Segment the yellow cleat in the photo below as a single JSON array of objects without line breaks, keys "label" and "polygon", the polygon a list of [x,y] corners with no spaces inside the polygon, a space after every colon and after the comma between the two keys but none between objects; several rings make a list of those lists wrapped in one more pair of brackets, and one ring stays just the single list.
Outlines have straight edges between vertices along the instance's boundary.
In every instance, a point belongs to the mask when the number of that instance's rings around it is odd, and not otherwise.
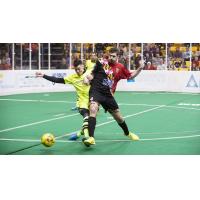
[{"label": "yellow cleat", "polygon": [[136,135],[136,134],[129,132],[129,133],[128,137],[132,140],[134,141],[138,141],[140,139],[139,136]]},{"label": "yellow cleat", "polygon": [[95,141],[94,137],[90,137],[86,139],[85,137],[83,140],[82,140],[85,145],[85,146],[89,147],[91,145],[95,145]]}]

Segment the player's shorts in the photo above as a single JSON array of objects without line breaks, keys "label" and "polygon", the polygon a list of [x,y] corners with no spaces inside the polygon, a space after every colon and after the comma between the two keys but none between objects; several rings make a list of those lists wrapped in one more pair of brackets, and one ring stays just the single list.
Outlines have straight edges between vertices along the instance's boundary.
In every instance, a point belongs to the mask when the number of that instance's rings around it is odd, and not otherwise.
[{"label": "player's shorts", "polygon": [[119,109],[119,107],[117,103],[112,95],[110,96],[105,96],[105,95],[95,91],[96,92],[90,91],[90,96],[89,94],[90,98],[89,98],[91,103],[93,101],[97,102],[102,105],[102,107],[106,110],[104,111],[113,110],[113,111]]},{"label": "player's shorts", "polygon": [[78,97],[77,100],[76,105],[78,108],[82,108],[89,109],[89,96],[80,96],[82,97]]}]

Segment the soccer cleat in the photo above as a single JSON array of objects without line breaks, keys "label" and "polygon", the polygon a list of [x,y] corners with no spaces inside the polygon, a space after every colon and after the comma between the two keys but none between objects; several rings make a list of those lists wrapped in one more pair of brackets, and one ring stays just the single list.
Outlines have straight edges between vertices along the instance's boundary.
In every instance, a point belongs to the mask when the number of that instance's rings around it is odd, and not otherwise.
[{"label": "soccer cleat", "polygon": [[77,111],[79,109],[76,107],[72,107],[71,110],[73,111]]},{"label": "soccer cleat", "polygon": [[139,136],[136,135],[136,134],[129,132],[129,133],[128,137],[132,140],[134,141],[138,141],[139,140]]},{"label": "soccer cleat", "polygon": [[69,140],[78,140],[76,139],[80,138],[81,135],[83,135],[82,130],[76,133],[72,133],[69,138]]},{"label": "soccer cleat", "polygon": [[72,133],[69,138],[69,140],[72,140],[73,141],[78,139],[79,138],[77,133]]},{"label": "soccer cleat", "polygon": [[89,147],[91,145],[95,145],[95,141],[94,137],[91,137],[87,138],[83,138],[82,141],[83,142],[85,146]]},{"label": "soccer cleat", "polygon": [[88,129],[83,129],[85,130],[80,130],[80,131],[76,133],[72,133],[69,138],[69,140],[76,140],[82,136],[84,136],[86,138],[90,137],[89,136],[89,134]]}]

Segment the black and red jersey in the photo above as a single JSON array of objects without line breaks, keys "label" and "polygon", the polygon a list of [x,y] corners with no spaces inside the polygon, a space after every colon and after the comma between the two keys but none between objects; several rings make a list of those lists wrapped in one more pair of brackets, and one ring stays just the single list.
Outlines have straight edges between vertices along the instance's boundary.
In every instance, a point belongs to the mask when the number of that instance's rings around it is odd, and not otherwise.
[{"label": "black and red jersey", "polygon": [[129,79],[131,76],[131,72],[122,64],[117,62],[115,63],[109,63],[110,69],[111,69],[113,73],[112,78],[113,76],[112,88],[111,86],[112,92],[113,93],[114,93],[116,89],[117,85],[118,82],[122,79]]},{"label": "black and red jersey", "polygon": [[119,81],[122,79],[129,79],[131,75],[131,72],[127,69],[121,63],[117,63],[113,64],[114,63],[109,63],[105,60],[102,62],[97,61],[96,66],[95,66],[93,71],[94,79],[93,79],[91,84],[91,88],[96,90],[102,93],[107,94],[111,93],[111,90],[113,94],[114,93],[116,89],[118,81]]}]

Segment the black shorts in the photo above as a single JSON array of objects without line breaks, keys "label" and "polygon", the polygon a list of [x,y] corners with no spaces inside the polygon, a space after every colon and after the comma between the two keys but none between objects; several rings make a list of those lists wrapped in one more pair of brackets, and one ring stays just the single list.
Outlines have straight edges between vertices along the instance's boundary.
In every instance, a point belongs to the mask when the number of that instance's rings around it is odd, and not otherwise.
[{"label": "black shorts", "polygon": [[94,101],[97,102],[102,105],[102,107],[106,110],[104,111],[113,110],[119,109],[119,107],[117,103],[112,95],[107,96],[98,92],[95,91],[95,92],[90,91],[90,95],[89,93],[90,98],[90,102]]}]

